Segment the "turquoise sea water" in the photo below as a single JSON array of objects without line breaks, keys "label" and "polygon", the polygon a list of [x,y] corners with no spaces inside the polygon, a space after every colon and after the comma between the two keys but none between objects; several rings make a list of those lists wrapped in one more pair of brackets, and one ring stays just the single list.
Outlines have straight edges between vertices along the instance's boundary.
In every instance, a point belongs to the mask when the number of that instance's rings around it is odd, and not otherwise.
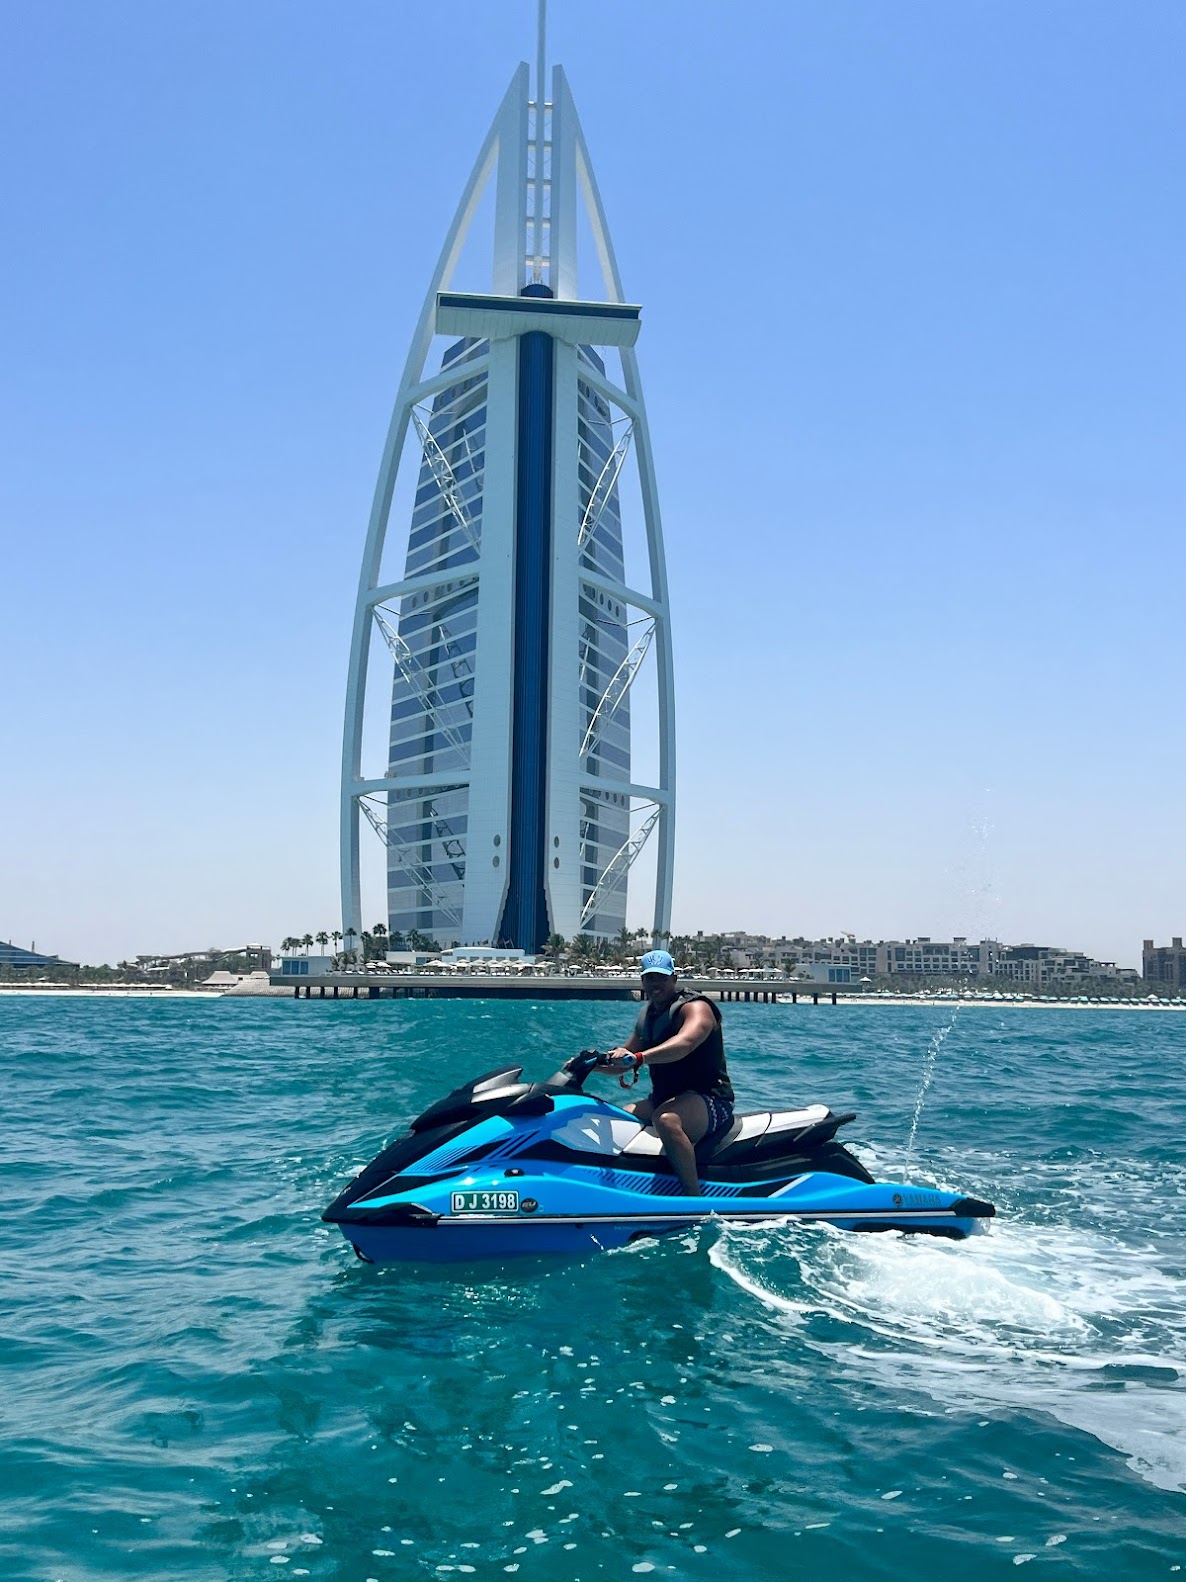
[{"label": "turquoise sea water", "polygon": [[1186,1562],[1186,1016],[1121,1012],[734,1006],[724,1012],[731,1065],[743,1109],[821,1101],[861,1112],[847,1140],[878,1175],[903,1171],[921,1081],[933,1065],[913,1144],[911,1177],[995,1199],[1000,1213],[989,1235],[960,1244],[803,1227],[708,1231],[577,1262],[418,1270],[362,1266],[318,1212],[400,1124],[447,1088],[510,1057],[541,1077],[583,1044],[617,1041],[633,1018],[628,1005],[511,1005],[492,1002],[93,1001],[0,1000],[4,1103],[0,1156],[6,1200],[0,1316],[0,1577],[22,1579],[507,1577],[564,1582],[593,1578],[980,1577],[1140,1578],[1168,1576]]}]

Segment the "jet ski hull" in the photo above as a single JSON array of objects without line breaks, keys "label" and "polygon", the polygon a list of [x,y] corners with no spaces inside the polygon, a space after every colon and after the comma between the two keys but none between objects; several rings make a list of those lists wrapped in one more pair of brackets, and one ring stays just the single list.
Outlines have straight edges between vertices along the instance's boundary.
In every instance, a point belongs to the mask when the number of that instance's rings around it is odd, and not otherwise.
[{"label": "jet ski hull", "polygon": [[[633,1240],[640,1230],[622,1223],[599,1227],[585,1222],[496,1224],[488,1221],[474,1227],[458,1220],[430,1230],[383,1226],[340,1226],[361,1261],[380,1264],[393,1262],[452,1263],[539,1257],[576,1256],[620,1248]],[[681,1227],[671,1225],[652,1234],[665,1234]]]},{"label": "jet ski hull", "polygon": [[[556,1175],[512,1178],[513,1190],[505,1176],[470,1175],[344,1212],[338,1220],[342,1233],[365,1261],[458,1261],[613,1250],[638,1240],[673,1234],[713,1220],[734,1224],[820,1223],[855,1232],[894,1231],[963,1239],[981,1229],[993,1206],[971,1198],[892,1183],[865,1185],[842,1176],[814,1173],[780,1187],[769,1197],[744,1196],[741,1192],[695,1198],[650,1192],[627,1192]],[[467,1205],[474,1200],[503,1201],[503,1207],[470,1211]]]},{"label": "jet ski hull", "polygon": [[675,1233],[715,1220],[736,1224],[819,1223],[857,1232],[894,1231],[961,1239],[982,1229],[995,1208],[979,1199],[913,1185],[877,1182],[833,1137],[851,1115],[835,1116],[825,1108],[741,1117],[700,1164],[702,1196],[684,1196],[654,1137],[627,1112],[555,1080],[531,1086],[505,1083],[505,1072],[474,1080],[418,1117],[410,1131],[382,1152],[324,1212],[366,1262],[450,1262],[589,1253]]}]

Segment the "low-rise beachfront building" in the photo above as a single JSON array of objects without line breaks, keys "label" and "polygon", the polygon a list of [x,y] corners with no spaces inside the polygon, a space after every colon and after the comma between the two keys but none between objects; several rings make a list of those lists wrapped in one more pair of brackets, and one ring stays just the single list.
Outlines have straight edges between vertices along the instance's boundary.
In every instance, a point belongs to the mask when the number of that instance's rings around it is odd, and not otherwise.
[{"label": "low-rise beachfront building", "polygon": [[1030,944],[1000,947],[994,974],[996,978],[1014,985],[1035,988],[1106,980],[1119,982],[1135,980],[1135,972],[1130,969],[1119,969],[1115,963],[1095,960],[1082,953],[1055,947]]},{"label": "low-rise beachfront building", "polygon": [[411,971],[423,966],[435,957],[437,953],[429,950],[402,950],[386,950],[385,961],[388,966]]},{"label": "low-rise beachfront building", "polygon": [[160,953],[138,954],[134,960],[120,961],[119,966],[123,969],[150,976],[158,976],[185,969],[199,970],[204,964],[234,959],[245,961],[247,972],[256,971],[268,972],[271,968],[273,954],[270,948],[259,944],[248,944],[241,947],[211,947],[201,950],[169,954]]},{"label": "low-rise beachfront building", "polygon": [[854,982],[862,976],[872,976],[878,969],[878,945],[871,941],[857,942],[852,935],[816,940],[783,936],[776,939],[734,930],[716,935],[734,967],[744,970],[771,967],[789,972],[797,968],[814,966],[851,967]]},{"label": "low-rise beachfront building", "polygon": [[1144,939],[1142,954],[1142,978],[1151,988],[1170,987],[1177,989],[1186,989],[1186,950],[1181,936],[1174,936],[1170,946],[1155,946],[1153,939]]},{"label": "low-rise beachfront building", "polygon": [[505,948],[482,945],[480,946],[459,946],[439,953],[439,958],[455,964],[504,963],[518,964],[526,959],[535,960],[519,948]]},{"label": "low-rise beachfront building", "polygon": [[[833,983],[892,978],[928,981],[957,979],[994,980],[1021,987],[1038,988],[1099,980],[1134,983],[1136,972],[1059,947],[1031,944],[1006,945],[990,938],[973,943],[961,935],[944,942],[925,936],[905,940],[859,941],[852,934],[815,940],[803,938],[771,940],[738,932],[719,936],[737,967],[743,969],[771,965],[795,974]],[[1183,971],[1186,975],[1186,951],[1182,951]]]},{"label": "low-rise beachfront building", "polygon": [[[898,974],[922,977],[991,976],[1001,946],[992,940],[971,945],[964,936],[945,943],[922,936],[914,940],[858,941],[852,934],[812,940],[801,937],[774,941],[741,933],[721,935],[737,968],[774,965],[832,981],[853,982]],[[835,972],[846,972],[849,976],[831,976]]]},{"label": "low-rise beachfront building", "polygon": [[328,955],[282,954],[278,970],[283,976],[292,978],[319,977],[333,970],[334,957]]},{"label": "low-rise beachfront building", "polygon": [[886,976],[903,975],[918,977],[971,977],[984,978],[996,975],[996,966],[1002,946],[992,939],[970,944],[966,937],[958,936],[951,941],[935,941],[926,935],[912,940],[883,942],[878,948],[878,973]]},{"label": "low-rise beachfront building", "polygon": [[960,936],[948,944],[921,937],[913,941],[887,943],[884,967],[879,970],[890,976],[968,978],[1001,982],[1021,987],[1038,988],[1099,980],[1135,981],[1135,972],[1061,947],[1024,943],[1010,946],[994,940],[983,940],[973,945]]},{"label": "low-rise beachfront building", "polygon": [[849,935],[837,938],[800,942],[796,969],[807,969],[808,975],[835,982],[855,982],[864,977],[871,978],[879,972],[879,945],[867,940],[858,942]]}]

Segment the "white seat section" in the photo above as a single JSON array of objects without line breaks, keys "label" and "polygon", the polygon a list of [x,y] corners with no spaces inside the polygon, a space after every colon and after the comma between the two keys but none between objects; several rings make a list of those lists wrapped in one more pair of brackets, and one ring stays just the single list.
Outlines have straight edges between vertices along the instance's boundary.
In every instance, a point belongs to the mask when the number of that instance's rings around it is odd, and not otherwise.
[{"label": "white seat section", "polygon": [[737,1117],[731,1126],[717,1142],[712,1151],[712,1157],[716,1157],[738,1142],[776,1134],[781,1131],[795,1133],[824,1119],[831,1113],[827,1107],[822,1105],[807,1108],[799,1111],[774,1113],[764,1112]]},{"label": "white seat section", "polygon": [[735,1118],[729,1127],[722,1135],[718,1137],[712,1151],[713,1156],[721,1152],[735,1142],[740,1135],[742,1123],[740,1118]]},{"label": "white seat section", "polygon": [[[714,1155],[736,1142],[754,1139],[763,1135],[773,1119],[768,1111],[737,1117],[713,1150]],[[623,1149],[624,1153],[643,1155],[656,1155],[662,1152],[661,1140],[650,1127],[642,1129]],[[805,1124],[818,1117],[813,1110]],[[820,1109],[820,1115],[827,1114],[826,1110]]]},{"label": "white seat section", "polygon": [[771,1114],[769,1118],[769,1127],[770,1131],[799,1130],[825,1120],[831,1113],[826,1105],[815,1105],[791,1112],[780,1112]]},{"label": "white seat section", "polygon": [[646,1155],[657,1155],[662,1153],[662,1145],[658,1135],[650,1128],[641,1128],[638,1132],[625,1146],[622,1150],[623,1154]]}]

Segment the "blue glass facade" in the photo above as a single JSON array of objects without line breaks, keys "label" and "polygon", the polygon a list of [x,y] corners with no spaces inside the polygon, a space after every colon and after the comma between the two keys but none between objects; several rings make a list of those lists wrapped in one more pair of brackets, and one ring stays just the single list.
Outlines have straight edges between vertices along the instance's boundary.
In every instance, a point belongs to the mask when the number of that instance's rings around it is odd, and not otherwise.
[{"label": "blue glass facade", "polygon": [[[402,665],[397,662],[392,697],[388,775],[426,775],[457,770],[460,778],[469,772],[478,593],[476,581],[465,579],[466,568],[476,566],[480,553],[486,418],[486,376],[464,377],[464,363],[485,350],[485,343],[461,341],[446,350],[444,364],[458,363],[459,381],[438,394],[422,431],[423,451],[406,557],[405,575],[440,574],[439,585],[401,600],[397,628]],[[450,941],[460,938],[466,859],[468,786],[461,784],[426,795],[412,790],[387,795],[388,884],[388,926],[394,935],[414,930]]]},{"label": "blue glass facade", "polygon": [[[457,363],[459,379],[436,396],[422,428],[422,455],[404,575],[440,574],[440,584],[402,600],[396,626],[398,655],[392,696],[388,773],[391,777],[459,773],[456,788],[387,793],[388,926],[395,935],[415,929],[446,943],[461,942],[467,850],[478,582],[465,574],[480,558],[488,383],[483,372],[466,377],[464,363],[487,349],[484,342],[460,341],[447,350],[444,364]],[[536,952],[554,929],[547,910],[547,743],[551,565],[554,532],[572,533],[579,545],[578,568],[620,584],[625,578],[622,525],[614,457],[624,434],[603,396],[577,375],[578,522],[552,522],[554,342],[543,330],[519,338],[516,478],[514,637],[511,811],[505,853],[509,888],[493,941]],[[597,892],[606,868],[630,835],[629,799],[595,784],[630,780],[630,713],[628,693],[598,717],[599,706],[626,659],[631,642],[626,609],[595,586],[579,580],[578,720],[583,742],[578,851],[584,931],[610,937],[625,925],[626,886]],[[581,347],[577,364],[604,375],[604,365],[593,348]]]}]

